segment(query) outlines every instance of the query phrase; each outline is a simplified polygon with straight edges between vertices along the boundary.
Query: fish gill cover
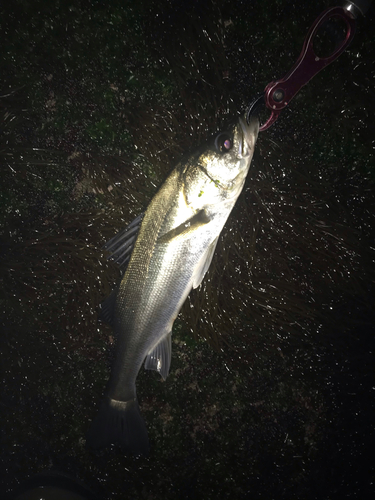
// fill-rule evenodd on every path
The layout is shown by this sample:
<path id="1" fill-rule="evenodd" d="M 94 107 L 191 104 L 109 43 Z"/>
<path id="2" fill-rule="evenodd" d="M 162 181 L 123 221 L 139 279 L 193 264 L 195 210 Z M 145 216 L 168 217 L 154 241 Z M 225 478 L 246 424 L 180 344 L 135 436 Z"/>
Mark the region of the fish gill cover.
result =
<path id="1" fill-rule="evenodd" d="M 50 468 L 76 475 L 106 498 L 124 498 L 124 494 L 147 498 L 369 498 L 374 465 L 365 458 L 373 432 L 373 388 L 374 210 L 374 148 L 371 122 L 374 106 L 374 41 L 370 35 L 373 10 L 361 21 L 351 48 L 302 90 L 271 130 L 260 137 L 245 188 L 219 240 L 212 266 L 201 287 L 191 294 L 173 331 L 172 371 L 166 384 L 144 372 L 140 374 L 141 407 L 149 430 L 152 449 L 150 459 L 127 458 L 113 448 L 93 455 L 85 447 L 84 435 L 107 380 L 113 340 L 111 330 L 97 324 L 98 307 L 118 278 L 118 270 L 99 248 L 143 210 L 170 169 L 187 152 L 201 144 L 269 82 L 287 71 L 298 55 L 308 27 L 328 3 L 276 1 L 267 2 L 119 2 L 14 2 L 1 5 L 1 229 L 2 311 L 1 360 L 3 375 L 1 414 L 1 487 L 6 493 L 32 475 Z"/>

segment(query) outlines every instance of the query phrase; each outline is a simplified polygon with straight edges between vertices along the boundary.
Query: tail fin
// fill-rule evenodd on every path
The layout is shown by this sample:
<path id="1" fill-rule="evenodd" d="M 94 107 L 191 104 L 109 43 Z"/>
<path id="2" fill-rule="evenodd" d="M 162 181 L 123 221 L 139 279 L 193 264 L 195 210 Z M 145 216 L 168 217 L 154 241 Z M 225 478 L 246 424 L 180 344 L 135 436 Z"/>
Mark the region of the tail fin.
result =
<path id="1" fill-rule="evenodd" d="M 112 443 L 119 444 L 124 451 L 132 453 L 136 455 L 148 455 L 149 451 L 149 444 L 147 430 L 143 419 L 140 412 L 138 403 L 136 399 L 124 402 L 111 399 L 106 396 L 100 407 L 98 414 L 92 424 L 86 436 L 86 441 L 89 446 L 94 449 L 99 449 L 107 446 Z"/>

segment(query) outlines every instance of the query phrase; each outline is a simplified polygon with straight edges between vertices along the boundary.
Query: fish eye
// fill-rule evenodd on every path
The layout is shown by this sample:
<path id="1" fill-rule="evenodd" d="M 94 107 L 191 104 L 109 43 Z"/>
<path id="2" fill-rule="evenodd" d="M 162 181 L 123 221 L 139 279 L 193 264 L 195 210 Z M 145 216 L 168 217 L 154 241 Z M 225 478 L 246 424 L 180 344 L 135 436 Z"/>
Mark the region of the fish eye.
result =
<path id="1" fill-rule="evenodd" d="M 233 144 L 232 138 L 226 133 L 221 133 L 216 137 L 215 142 L 215 146 L 216 148 L 220 153 L 224 153 L 228 152 L 232 148 Z"/>

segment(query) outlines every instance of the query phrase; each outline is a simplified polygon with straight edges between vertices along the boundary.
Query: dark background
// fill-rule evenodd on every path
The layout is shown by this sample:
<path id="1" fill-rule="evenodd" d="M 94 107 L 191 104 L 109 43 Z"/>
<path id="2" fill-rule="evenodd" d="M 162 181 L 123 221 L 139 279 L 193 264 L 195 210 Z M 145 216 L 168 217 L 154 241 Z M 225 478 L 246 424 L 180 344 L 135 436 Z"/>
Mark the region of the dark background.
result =
<path id="1" fill-rule="evenodd" d="M 114 447 L 95 453 L 85 448 L 85 434 L 96 411 L 108 377 L 113 348 L 112 330 L 97 322 L 98 307 L 119 278 L 119 272 L 100 249 L 104 243 L 142 211 L 170 169 L 186 153 L 208 139 L 253 99 L 269 82 L 284 75 L 298 57 L 308 28 L 329 2 L 319 1 L 128 1 L 33 1 L 1 3 L 0 81 L 1 325 L 1 429 L 0 490 L 7 494 L 38 473 L 52 471 L 78 478 L 102 498 L 187 499 L 197 498 L 336 499 L 373 499 L 374 463 L 374 131 L 374 7 L 359 22 L 353 43 L 343 54 L 302 89 L 272 128 L 261 134 L 245 188 L 224 229 L 211 268 L 201 288 L 192 294 L 174 326 L 171 374 L 165 384 L 153 373 L 140 371 L 137 388 L 151 443 L 150 457 L 127 457 Z M 322 38 L 323 51 L 330 41 Z"/>

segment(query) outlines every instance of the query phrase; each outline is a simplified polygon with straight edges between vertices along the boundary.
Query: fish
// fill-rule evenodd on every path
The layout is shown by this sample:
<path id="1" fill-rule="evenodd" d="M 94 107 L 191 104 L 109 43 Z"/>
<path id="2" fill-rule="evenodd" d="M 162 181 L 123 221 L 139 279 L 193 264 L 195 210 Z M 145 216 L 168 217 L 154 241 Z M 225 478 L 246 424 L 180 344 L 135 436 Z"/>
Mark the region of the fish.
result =
<path id="1" fill-rule="evenodd" d="M 101 318 L 112 326 L 116 341 L 114 362 L 103 400 L 86 436 L 87 445 L 94 450 L 103 448 L 113 444 L 118 445 L 124 452 L 136 455 L 148 455 L 150 450 L 147 429 L 139 407 L 136 391 L 136 378 L 144 361 L 147 370 L 156 370 L 165 381 L 169 373 L 172 349 L 171 336 L 173 324 L 190 291 L 200 285 L 211 263 L 220 234 L 243 188 L 253 155 L 259 128 L 258 118 L 253 116 L 248 123 L 244 116 L 239 116 L 235 123 L 226 130 L 216 135 L 212 140 L 177 164 L 151 200 L 145 212 L 137 217 L 105 245 L 112 259 L 125 270 L 120 283 L 102 305 Z"/>

